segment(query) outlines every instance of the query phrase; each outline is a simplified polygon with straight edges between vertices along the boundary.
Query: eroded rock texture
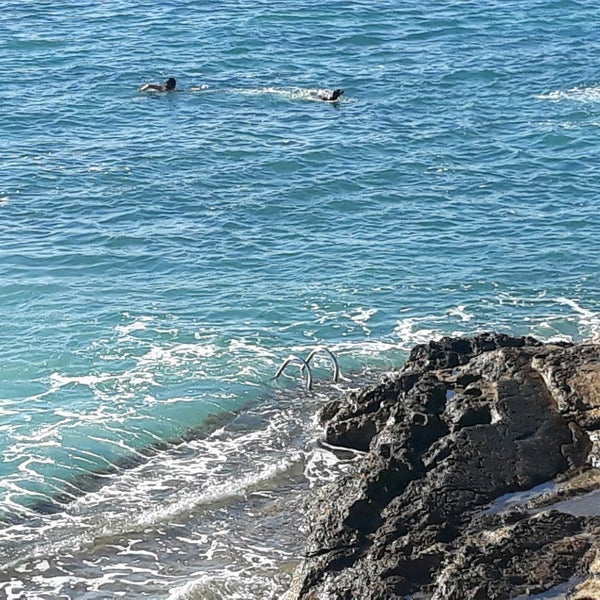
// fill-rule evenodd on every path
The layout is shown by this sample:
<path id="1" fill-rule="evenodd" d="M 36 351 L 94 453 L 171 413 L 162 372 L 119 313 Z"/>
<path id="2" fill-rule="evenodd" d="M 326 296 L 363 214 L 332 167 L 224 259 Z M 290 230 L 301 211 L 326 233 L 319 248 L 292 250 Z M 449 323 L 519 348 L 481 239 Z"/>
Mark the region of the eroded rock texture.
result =
<path id="1" fill-rule="evenodd" d="M 589 470 L 598 458 L 597 432 L 600 428 L 600 345 L 545 345 L 531 338 L 517 338 L 496 334 L 485 334 L 472 338 L 446 339 L 415 347 L 406 365 L 397 375 L 323 408 L 327 442 L 367 452 L 356 472 L 316 492 L 308 512 L 310 532 L 305 558 L 297 570 L 288 596 L 289 600 L 384 600 L 417 596 L 439 600 L 484 600 L 527 597 L 568 581 L 579 588 L 571 594 L 580 600 L 598 584 L 600 516 L 578 516 L 547 507 L 499 509 L 494 502 L 503 495 L 529 489 L 562 476 Z"/>

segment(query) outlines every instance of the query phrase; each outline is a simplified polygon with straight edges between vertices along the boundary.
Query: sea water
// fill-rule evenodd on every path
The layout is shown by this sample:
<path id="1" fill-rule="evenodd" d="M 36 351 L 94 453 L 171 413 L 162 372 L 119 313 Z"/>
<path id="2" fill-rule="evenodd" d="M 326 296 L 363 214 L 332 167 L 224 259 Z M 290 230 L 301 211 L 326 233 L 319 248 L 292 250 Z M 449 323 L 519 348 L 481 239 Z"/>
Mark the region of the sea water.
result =
<path id="1" fill-rule="evenodd" d="M 600 169 L 600 45 L 597 34 L 600 6 L 587 0 L 467 1 L 272 1 L 54 2 L 0 0 L 0 591 L 6 598 L 281 598 L 303 544 L 301 505 L 307 489 L 345 469 L 346 462 L 320 443 L 314 415 L 324 401 L 401 364 L 414 344 L 442 336 L 493 330 L 545 339 L 584 341 L 600 334 Z M 176 77 L 177 93 L 139 93 L 140 85 Z M 346 94 L 337 105 L 317 101 L 318 89 L 340 87 Z M 313 348 L 324 348 L 311 363 L 312 391 L 301 361 Z M 330 351 L 339 363 L 343 378 L 334 383 Z M 296 357 L 276 381 L 272 378 L 289 355 Z"/>

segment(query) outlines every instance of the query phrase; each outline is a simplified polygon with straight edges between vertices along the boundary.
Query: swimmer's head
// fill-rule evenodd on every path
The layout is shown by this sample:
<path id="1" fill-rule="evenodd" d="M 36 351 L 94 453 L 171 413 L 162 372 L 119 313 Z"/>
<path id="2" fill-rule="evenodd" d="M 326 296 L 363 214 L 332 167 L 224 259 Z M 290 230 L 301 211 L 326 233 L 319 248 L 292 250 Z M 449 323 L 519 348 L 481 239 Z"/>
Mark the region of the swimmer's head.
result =
<path id="1" fill-rule="evenodd" d="M 173 78 L 168 78 L 165 83 L 165 87 L 164 85 L 166 91 L 172 91 L 175 89 L 176 85 L 176 80 Z"/>

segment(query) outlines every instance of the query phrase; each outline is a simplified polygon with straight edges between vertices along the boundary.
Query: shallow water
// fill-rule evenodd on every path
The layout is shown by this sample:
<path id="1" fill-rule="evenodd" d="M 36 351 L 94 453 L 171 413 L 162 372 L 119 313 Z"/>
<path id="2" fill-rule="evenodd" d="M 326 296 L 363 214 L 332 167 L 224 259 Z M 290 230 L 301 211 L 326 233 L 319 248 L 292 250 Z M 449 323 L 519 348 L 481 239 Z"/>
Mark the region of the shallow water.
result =
<path id="1" fill-rule="evenodd" d="M 588 2 L 464 3 L 370 2 L 224 2 L 203 6 L 184 1 L 128 3 L 0 2 L 0 128 L 0 346 L 0 516 L 2 520 L 0 586 L 5 594 L 96 598 L 138 595 L 216 598 L 277 596 L 284 587 L 296 549 L 290 529 L 273 523 L 295 521 L 288 510 L 304 493 L 317 430 L 306 426 L 333 387 L 307 402 L 297 364 L 275 383 L 271 379 L 287 355 L 306 356 L 315 345 L 332 349 L 349 380 L 400 365 L 413 345 L 441 335 L 489 330 L 579 341 L 600 335 L 599 243 L 597 158 L 600 144 L 600 53 L 595 29 L 600 9 Z M 172 94 L 140 94 L 140 84 L 176 76 L 180 90 Z M 335 106 L 313 100 L 319 88 L 345 88 L 344 100 Z M 316 356 L 315 381 L 325 387 L 332 377 L 328 357 Z M 244 534 L 254 510 L 272 533 Z M 220 440 L 234 419 L 246 419 L 244 434 Z M 207 419 L 229 417 L 218 426 L 201 430 Z M 313 468 L 311 478 L 328 477 L 329 468 Z"/>

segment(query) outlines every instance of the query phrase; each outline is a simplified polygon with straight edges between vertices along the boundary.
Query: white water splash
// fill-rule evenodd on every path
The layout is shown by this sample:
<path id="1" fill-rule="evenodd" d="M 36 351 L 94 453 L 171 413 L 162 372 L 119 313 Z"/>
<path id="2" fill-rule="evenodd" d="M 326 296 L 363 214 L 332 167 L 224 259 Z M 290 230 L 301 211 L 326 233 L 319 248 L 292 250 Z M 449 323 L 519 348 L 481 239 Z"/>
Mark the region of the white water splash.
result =
<path id="1" fill-rule="evenodd" d="M 563 101 L 575 101 L 585 103 L 593 103 L 600 102 L 600 86 L 593 86 L 591 87 L 574 87 L 568 90 L 558 90 L 536 95 L 535 98 L 539 100 L 544 100 L 556 102 Z"/>

